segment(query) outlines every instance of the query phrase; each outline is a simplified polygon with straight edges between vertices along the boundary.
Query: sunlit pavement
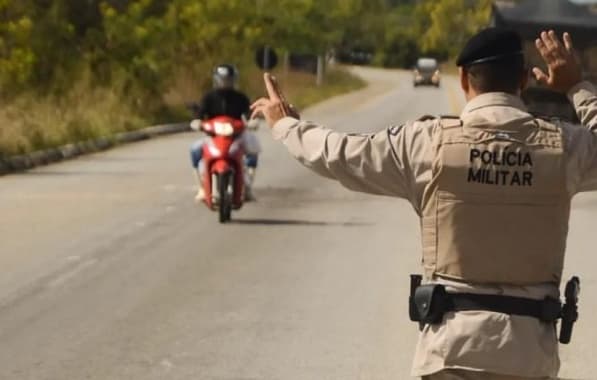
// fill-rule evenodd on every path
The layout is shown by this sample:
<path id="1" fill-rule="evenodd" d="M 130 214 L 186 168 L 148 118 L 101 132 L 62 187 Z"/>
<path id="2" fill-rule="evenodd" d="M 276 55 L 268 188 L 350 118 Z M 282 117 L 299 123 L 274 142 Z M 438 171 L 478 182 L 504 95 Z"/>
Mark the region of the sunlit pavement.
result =
<path id="1" fill-rule="evenodd" d="M 263 129 L 259 132 L 264 148 L 255 190 L 258 201 L 233 214 L 234 224 L 220 226 L 216 214 L 193 204 L 193 180 L 186 151 L 196 134 L 183 134 L 139 143 L 21 174 L 0 178 L 0 380 L 150 379 L 252 380 L 271 379 L 408 379 L 417 330 L 407 317 L 408 274 L 419 270 L 420 252 L 418 221 L 406 201 L 352 193 L 301 168 Z M 369 132 L 421 116 L 458 113 L 463 101 L 454 78 L 445 77 L 441 88 L 413 88 L 409 72 L 355 69 L 371 82 L 370 88 L 312 107 L 303 116 L 344 131 Z M 597 365 L 593 359 L 597 330 L 590 324 L 597 309 L 597 253 L 594 248 L 597 196 L 582 196 L 574 204 L 566 275 L 579 274 L 582 280 L 581 318 L 574 331 L 572 347 L 562 347 L 563 378 L 594 379 Z"/>

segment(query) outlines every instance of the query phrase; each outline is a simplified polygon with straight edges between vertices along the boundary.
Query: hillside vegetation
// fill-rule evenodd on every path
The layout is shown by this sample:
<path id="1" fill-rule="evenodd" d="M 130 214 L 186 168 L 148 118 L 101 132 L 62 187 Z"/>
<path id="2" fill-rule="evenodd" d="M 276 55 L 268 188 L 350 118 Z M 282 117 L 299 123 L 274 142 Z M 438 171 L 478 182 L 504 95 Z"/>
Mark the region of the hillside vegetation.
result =
<path id="1" fill-rule="evenodd" d="M 184 104 L 199 97 L 211 84 L 211 68 L 219 62 L 232 62 L 242 71 L 240 87 L 253 96 L 261 95 L 260 75 L 253 62 L 254 49 L 265 44 L 275 47 L 278 52 L 322 54 L 332 51 L 364 51 L 373 55 L 373 63 L 385 66 L 409 66 L 418 54 L 432 54 L 441 58 L 451 57 L 467 37 L 486 22 L 489 15 L 489 1 L 477 0 L 132 0 L 0 0 L 0 156 L 13 155 L 73 141 L 108 135 L 116 131 L 130 130 L 152 123 L 181 120 L 186 117 Z M 346 73 L 336 72 L 326 76 L 324 88 L 315 88 L 314 79 L 308 74 L 291 73 L 282 76 L 303 104 L 361 85 Z"/>

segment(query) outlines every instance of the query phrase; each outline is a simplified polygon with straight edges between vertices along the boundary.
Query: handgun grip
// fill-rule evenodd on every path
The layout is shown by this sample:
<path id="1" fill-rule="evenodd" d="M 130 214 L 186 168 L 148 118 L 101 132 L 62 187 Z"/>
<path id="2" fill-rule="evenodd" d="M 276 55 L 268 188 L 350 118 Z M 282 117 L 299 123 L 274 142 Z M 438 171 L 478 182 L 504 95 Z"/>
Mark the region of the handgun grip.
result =
<path id="1" fill-rule="evenodd" d="M 564 295 L 567 301 L 571 301 L 575 303 L 577 302 L 580 291 L 580 279 L 576 276 L 574 276 L 567 282 Z"/>

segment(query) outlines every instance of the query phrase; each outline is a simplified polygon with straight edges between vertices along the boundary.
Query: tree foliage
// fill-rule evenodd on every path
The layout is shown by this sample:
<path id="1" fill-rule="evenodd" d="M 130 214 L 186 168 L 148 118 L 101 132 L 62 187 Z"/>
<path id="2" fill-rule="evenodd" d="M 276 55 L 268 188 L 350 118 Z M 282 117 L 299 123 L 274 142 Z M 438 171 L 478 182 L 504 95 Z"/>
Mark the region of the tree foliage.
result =
<path id="1" fill-rule="evenodd" d="M 487 22 L 490 0 L 181 0 L 0 0 L 0 84 L 4 95 L 20 90 L 34 88 L 39 90 L 60 92 L 68 89 L 81 73 L 92 72 L 99 85 L 110 85 L 117 81 L 123 89 L 141 88 L 152 96 L 164 90 L 181 67 L 200 66 L 204 69 L 221 60 L 248 62 L 254 48 L 264 44 L 275 46 L 282 50 L 305 53 L 323 53 L 330 49 L 358 49 L 377 54 L 379 64 L 404 65 L 420 52 L 449 56 L 455 54 L 465 38 Z"/>
<path id="2" fill-rule="evenodd" d="M 409 67 L 420 54 L 431 55 L 441 59 L 452 58 L 457 54 L 467 38 L 488 24 L 492 0 L 386 0 L 361 3 L 362 7 L 355 6 L 358 22 L 349 23 L 343 32 L 339 45 L 342 50 L 358 49 L 376 54 L 376 63 L 386 66 Z"/>
<path id="3" fill-rule="evenodd" d="M 149 122 L 170 120 L 173 110 L 181 111 L 184 103 L 198 98 L 203 90 L 210 86 L 212 68 L 217 62 L 235 63 L 241 69 L 241 87 L 257 95 L 262 89 L 253 60 L 254 49 L 264 45 L 274 46 L 279 53 L 323 54 L 359 51 L 359 57 L 373 57 L 373 63 L 384 66 L 407 67 L 421 54 L 445 58 L 453 57 L 467 37 L 487 23 L 491 0 L 0 0 L 0 122 L 0 156 L 19 153 L 139 127 Z M 305 84 L 294 79 L 289 85 L 291 94 Z M 342 82 L 332 74 L 329 79 Z M 306 73 L 300 81 L 309 80 Z"/>
<path id="4" fill-rule="evenodd" d="M 420 18 L 428 18 L 426 29 L 420 29 L 421 35 L 420 42 L 422 51 L 433 51 L 438 52 L 445 56 L 453 56 L 457 54 L 468 38 L 482 27 L 486 25 L 489 19 L 491 6 L 491 0 L 444 0 L 440 1 L 429 1 L 422 3 L 417 10 Z"/>

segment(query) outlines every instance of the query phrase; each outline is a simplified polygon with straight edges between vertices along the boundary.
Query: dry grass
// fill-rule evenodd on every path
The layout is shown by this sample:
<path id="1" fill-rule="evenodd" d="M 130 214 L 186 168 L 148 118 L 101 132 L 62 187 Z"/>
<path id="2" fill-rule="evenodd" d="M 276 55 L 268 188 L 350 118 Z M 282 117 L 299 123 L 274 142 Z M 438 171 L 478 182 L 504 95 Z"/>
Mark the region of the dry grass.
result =
<path id="1" fill-rule="evenodd" d="M 173 87 L 164 97 L 165 107 L 159 115 L 140 115 L 134 112 L 129 102 L 123 101 L 122 90 L 102 88 L 91 88 L 88 81 L 82 80 L 67 94 L 60 98 L 49 97 L 41 99 L 25 94 L 0 108 L 0 157 L 4 157 L 21 154 L 74 142 L 83 141 L 100 137 L 108 137 L 118 132 L 140 128 L 156 122 L 171 122 L 182 121 L 190 117 L 185 109 L 184 104 L 197 99 L 200 91 L 195 89 L 205 87 L 205 77 L 199 77 L 187 72 L 181 72 Z M 342 70 L 331 70 L 326 77 L 325 84 L 317 88 L 314 75 L 292 72 L 285 74 L 281 72 L 276 73 L 289 98 L 300 108 L 332 96 L 362 87 L 364 82 Z M 242 79 L 241 87 L 246 90 L 253 99 L 264 94 L 261 73 L 256 69 L 248 71 Z"/>
<path id="2" fill-rule="evenodd" d="M 329 71 L 325 76 L 323 84 L 318 87 L 315 84 L 315 77 L 311 75 L 305 74 L 282 78 L 282 85 L 287 93 L 288 98 L 300 109 L 304 108 L 309 105 L 314 104 L 323 100 L 339 94 L 349 92 L 363 87 L 367 84 L 364 81 L 342 69 L 335 69 Z"/>
<path id="3" fill-rule="evenodd" d="M 338 94 L 348 92 L 362 87 L 366 84 L 361 79 L 350 74 L 342 68 L 333 68 L 326 73 L 325 80 L 321 86 L 316 86 L 316 77 L 310 73 L 291 71 L 286 72 L 282 69 L 274 70 L 273 74 L 277 77 L 286 95 L 297 107 L 302 108 Z M 199 89 L 209 87 L 211 78 L 201 77 L 193 72 L 186 70 L 179 72 L 174 81 L 175 85 L 164 95 L 165 103 L 171 108 L 180 110 L 184 104 L 199 100 L 201 94 Z M 252 66 L 242 70 L 239 87 L 253 100 L 265 95 L 262 72 L 257 68 Z"/>
<path id="4" fill-rule="evenodd" d="M 440 69 L 442 73 L 443 74 L 454 75 L 458 75 L 459 72 L 455 62 L 455 60 L 450 60 L 440 64 Z"/>
<path id="5" fill-rule="evenodd" d="M 85 83 L 76 86 L 71 92 L 62 98 L 58 99 L 50 97 L 42 99 L 38 99 L 32 95 L 23 95 L 0 109 L 0 156 L 10 156 L 61 145 L 72 142 L 88 140 L 93 138 L 110 136 L 116 132 L 138 128 L 144 125 L 143 119 L 135 115 L 129 106 L 123 102 L 119 95 L 108 89 L 97 89 L 89 90 Z"/>
<path id="6" fill-rule="evenodd" d="M 364 81 L 341 68 L 334 68 L 327 71 L 322 86 L 316 86 L 316 77 L 311 74 L 303 72 L 286 72 L 282 70 L 274 71 L 274 75 L 278 78 L 280 85 L 286 96 L 296 107 L 300 109 L 336 95 L 352 91 L 364 87 L 365 83 Z M 261 71 L 255 70 L 251 77 L 252 80 L 247 84 L 248 92 L 253 98 L 264 96 L 265 92 Z"/>

